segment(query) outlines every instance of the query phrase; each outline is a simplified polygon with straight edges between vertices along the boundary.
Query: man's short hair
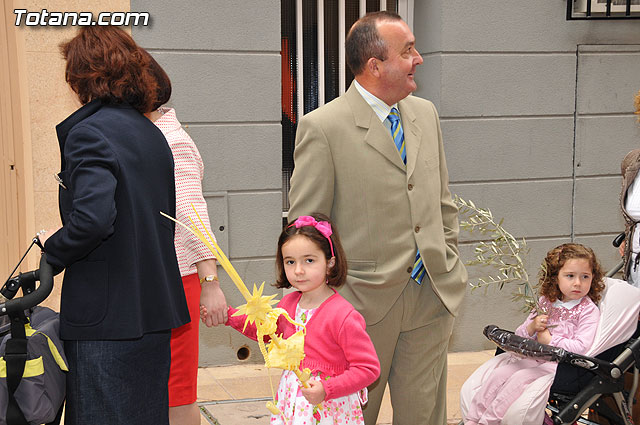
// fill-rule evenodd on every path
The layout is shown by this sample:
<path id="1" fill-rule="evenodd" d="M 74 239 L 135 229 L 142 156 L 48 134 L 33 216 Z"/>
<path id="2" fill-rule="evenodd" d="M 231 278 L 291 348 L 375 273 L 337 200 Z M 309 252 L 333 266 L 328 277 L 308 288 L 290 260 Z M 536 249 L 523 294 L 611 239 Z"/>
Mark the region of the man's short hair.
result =
<path id="1" fill-rule="evenodd" d="M 354 75 L 358 75 L 363 72 L 365 66 L 368 60 L 373 57 L 382 60 L 386 60 L 387 46 L 383 39 L 381 38 L 377 29 L 377 23 L 380 21 L 390 21 L 403 20 L 398 14 L 387 11 L 380 11 L 367 14 L 354 23 L 347 36 L 345 44 L 345 49 L 346 61 Z"/>

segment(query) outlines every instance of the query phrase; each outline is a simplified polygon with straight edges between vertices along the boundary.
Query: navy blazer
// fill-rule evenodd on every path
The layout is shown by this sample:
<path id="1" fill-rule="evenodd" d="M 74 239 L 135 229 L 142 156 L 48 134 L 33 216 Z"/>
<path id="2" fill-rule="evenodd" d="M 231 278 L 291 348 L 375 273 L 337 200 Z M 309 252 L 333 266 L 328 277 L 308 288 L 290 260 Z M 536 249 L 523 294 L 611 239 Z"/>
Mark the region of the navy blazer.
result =
<path id="1" fill-rule="evenodd" d="M 63 227 L 47 239 L 45 246 L 48 261 L 56 270 L 66 269 L 62 287 L 60 314 L 61 338 L 71 340 L 112 340 L 136 338 L 146 333 L 176 328 L 190 321 L 175 252 L 173 222 L 160 215 L 160 210 L 175 217 L 175 188 L 172 154 L 163 134 L 151 121 L 127 104 L 107 104 L 95 99 L 79 109 L 56 127 L 62 159 L 59 194 L 59 206 Z"/>

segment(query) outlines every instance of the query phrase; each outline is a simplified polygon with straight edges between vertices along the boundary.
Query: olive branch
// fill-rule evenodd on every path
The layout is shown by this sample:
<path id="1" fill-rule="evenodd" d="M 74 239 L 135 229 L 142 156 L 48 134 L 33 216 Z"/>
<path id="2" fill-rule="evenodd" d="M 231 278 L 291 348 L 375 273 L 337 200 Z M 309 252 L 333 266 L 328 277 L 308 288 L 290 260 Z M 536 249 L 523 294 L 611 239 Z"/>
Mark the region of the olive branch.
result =
<path id="1" fill-rule="evenodd" d="M 479 288 L 486 289 L 490 286 L 497 286 L 501 291 L 506 284 L 516 284 L 511 298 L 517 302 L 525 302 L 522 310 L 528 312 L 538 307 L 538 299 L 536 290 L 530 282 L 526 266 L 529 249 L 524 238 L 519 241 L 502 226 L 504 218 L 497 222 L 490 210 L 477 207 L 471 200 L 466 201 L 455 195 L 454 202 L 458 206 L 460 217 L 460 228 L 467 231 L 471 234 L 480 234 L 485 239 L 477 243 L 474 250 L 474 259 L 464 263 L 468 265 L 497 268 L 497 274 L 492 274 L 469 283 L 473 291 Z"/>

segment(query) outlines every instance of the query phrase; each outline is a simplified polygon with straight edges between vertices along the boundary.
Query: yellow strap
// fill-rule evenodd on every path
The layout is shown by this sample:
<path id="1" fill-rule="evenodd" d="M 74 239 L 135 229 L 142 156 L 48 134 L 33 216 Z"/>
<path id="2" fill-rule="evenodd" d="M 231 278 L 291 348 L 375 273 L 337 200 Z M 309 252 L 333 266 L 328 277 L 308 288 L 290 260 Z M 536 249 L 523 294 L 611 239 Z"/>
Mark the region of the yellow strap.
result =
<path id="1" fill-rule="evenodd" d="M 39 358 L 28 360 L 26 361 L 25 366 L 23 377 L 26 378 L 37 376 L 44 374 L 44 366 L 42 357 L 37 357 Z M 7 374 L 6 367 L 6 362 L 3 357 L 0 357 L 0 378 L 6 378 Z"/>
<path id="2" fill-rule="evenodd" d="M 45 334 L 41 332 L 38 332 L 43 335 L 44 335 L 47 339 L 50 351 L 53 356 L 53 357 L 60 369 L 66 372 L 70 371 L 69 370 L 64 360 L 60 354 L 56 346 L 52 340 Z"/>
<path id="3" fill-rule="evenodd" d="M 31 336 L 36 333 L 36 329 L 35 331 L 31 326 L 29 322 L 24 325 L 25 329 L 25 333 L 27 337 Z"/>
<path id="4" fill-rule="evenodd" d="M 47 340 L 50 351 L 54 359 L 62 371 L 69 372 L 68 368 L 64 360 L 60 354 L 55 344 L 48 335 L 40 331 L 33 329 L 28 322 L 25 326 L 25 331 L 27 338 L 36 334 L 40 334 L 44 336 Z"/>

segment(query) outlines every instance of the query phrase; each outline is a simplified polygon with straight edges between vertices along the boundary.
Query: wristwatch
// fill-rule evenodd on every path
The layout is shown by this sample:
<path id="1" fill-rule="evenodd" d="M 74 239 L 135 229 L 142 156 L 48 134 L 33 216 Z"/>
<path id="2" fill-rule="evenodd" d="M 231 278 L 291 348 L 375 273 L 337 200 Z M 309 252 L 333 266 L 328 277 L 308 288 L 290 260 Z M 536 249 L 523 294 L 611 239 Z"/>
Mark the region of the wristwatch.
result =
<path id="1" fill-rule="evenodd" d="M 206 282 L 208 282 L 219 281 L 218 277 L 214 275 L 208 275 L 201 278 L 200 279 L 200 283 L 201 285 Z"/>

